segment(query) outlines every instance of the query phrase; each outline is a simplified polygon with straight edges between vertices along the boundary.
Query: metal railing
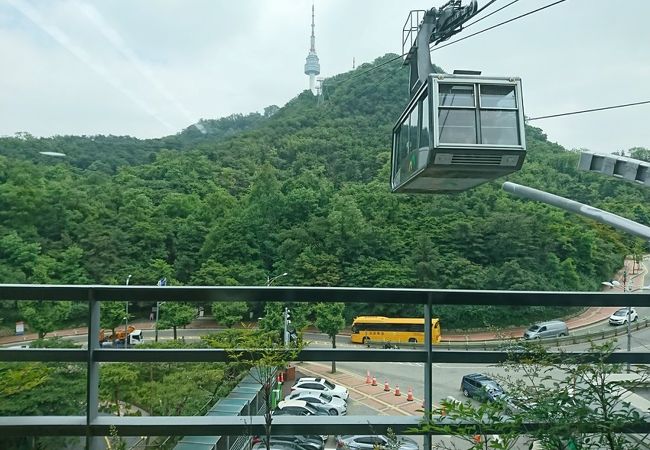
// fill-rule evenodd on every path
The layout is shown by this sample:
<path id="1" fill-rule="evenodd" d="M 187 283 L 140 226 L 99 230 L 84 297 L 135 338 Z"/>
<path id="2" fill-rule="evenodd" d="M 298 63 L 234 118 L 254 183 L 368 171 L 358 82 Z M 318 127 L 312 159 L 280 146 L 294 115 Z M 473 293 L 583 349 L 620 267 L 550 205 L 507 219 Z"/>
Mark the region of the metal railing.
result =
<path id="1" fill-rule="evenodd" d="M 0 418 L 0 433 L 7 436 L 86 436 L 86 448 L 95 448 L 95 436 L 109 436 L 111 427 L 116 427 L 120 436 L 243 435 L 247 433 L 262 434 L 264 427 L 264 417 L 218 416 L 156 416 L 124 417 L 99 415 L 99 364 L 103 362 L 229 362 L 233 354 L 222 349 L 106 349 L 99 346 L 100 301 L 178 301 L 200 303 L 247 301 L 254 302 L 325 302 L 407 304 L 423 304 L 425 323 L 431 320 L 431 305 L 624 306 L 644 306 L 650 303 L 650 294 L 629 295 L 615 293 L 495 291 L 349 288 L 278 287 L 193 287 L 30 285 L 0 285 L 0 300 L 84 301 L 88 303 L 88 330 L 87 349 L 8 349 L 0 352 L 0 361 L 81 362 L 87 365 L 86 411 L 84 416 L 15 416 Z M 507 360 L 508 352 L 456 351 L 437 351 L 429 345 L 417 350 L 351 349 L 305 349 L 297 356 L 300 361 L 407 362 L 424 362 L 424 410 L 432 410 L 432 363 L 498 363 Z M 313 417 L 279 416 L 273 421 L 273 432 L 279 434 L 366 434 L 369 426 L 377 433 L 385 433 L 390 428 L 398 434 L 418 425 L 421 416 L 321 416 Z M 650 353 L 622 352 L 609 355 L 608 363 L 650 364 Z M 650 433 L 650 421 L 620 430 L 631 433 Z M 538 428 L 544 424 L 527 423 L 522 425 L 522 431 Z M 450 424 L 452 429 L 466 424 Z"/>

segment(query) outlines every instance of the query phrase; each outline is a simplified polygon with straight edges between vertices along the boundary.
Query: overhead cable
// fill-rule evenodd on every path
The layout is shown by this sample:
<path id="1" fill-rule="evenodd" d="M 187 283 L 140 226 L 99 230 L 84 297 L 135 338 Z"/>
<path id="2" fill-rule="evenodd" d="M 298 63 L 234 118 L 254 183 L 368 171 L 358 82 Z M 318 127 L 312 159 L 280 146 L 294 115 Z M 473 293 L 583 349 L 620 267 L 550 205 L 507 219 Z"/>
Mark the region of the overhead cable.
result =
<path id="1" fill-rule="evenodd" d="M 498 27 L 543 10 L 564 2 L 567 0 L 559 0 L 555 2 L 515 17 L 508 20 L 461 38 L 433 48 L 430 51 L 434 51 L 448 46 L 474 36 Z M 345 83 L 382 67 L 406 56 L 408 52 L 397 56 L 376 66 L 370 68 L 354 75 L 344 80 L 339 81 L 339 83 Z M 510 3 L 496 10 L 492 13 L 477 20 L 468 25 L 468 27 L 491 15 L 515 3 L 520 0 L 515 0 Z M 488 6 L 492 4 L 496 0 L 493 0 L 478 11 L 484 10 Z"/>
<path id="2" fill-rule="evenodd" d="M 525 119 L 528 121 L 532 121 L 551 118 L 580 114 L 593 112 L 614 109 L 641 105 L 646 104 L 650 104 L 650 100 L 636 102 L 609 106 L 575 111 L 555 114 L 543 116 L 534 117 Z"/>
<path id="3" fill-rule="evenodd" d="M 559 4 L 564 2 L 567 0 L 558 0 L 558 1 L 528 12 L 505 21 L 494 25 L 471 34 L 442 45 L 437 46 L 433 47 L 430 51 L 432 52 L 443 48 L 488 31 L 506 24 L 541 11 L 543 10 Z"/>
<path id="4" fill-rule="evenodd" d="M 464 29 L 468 28 L 485 19 L 499 12 L 504 9 L 505 9 L 513 4 L 518 2 L 520 0 L 514 0 L 509 3 L 482 17 L 468 24 L 463 27 Z M 494 3 L 494 0 L 478 11 L 477 14 L 481 11 L 490 6 L 490 4 Z"/>

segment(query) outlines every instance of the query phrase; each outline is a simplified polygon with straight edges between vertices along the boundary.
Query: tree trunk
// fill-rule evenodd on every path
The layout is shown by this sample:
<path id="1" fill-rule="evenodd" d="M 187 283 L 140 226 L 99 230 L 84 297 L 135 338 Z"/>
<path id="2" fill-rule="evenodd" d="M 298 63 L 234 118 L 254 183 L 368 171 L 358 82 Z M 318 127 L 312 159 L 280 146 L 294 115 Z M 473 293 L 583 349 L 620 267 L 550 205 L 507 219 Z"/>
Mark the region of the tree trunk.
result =
<path id="1" fill-rule="evenodd" d="M 120 414 L 119 397 L 119 386 L 118 388 L 116 385 L 114 394 L 115 398 L 115 404 L 117 409 L 117 413 L 118 417 L 122 415 Z"/>
<path id="2" fill-rule="evenodd" d="M 266 410 L 264 415 L 265 419 L 265 433 L 266 437 L 265 442 L 266 446 L 266 450 L 270 450 L 270 446 L 271 428 L 272 422 L 271 399 L 271 383 L 267 382 L 264 386 L 264 399 L 266 407 Z"/>
<path id="3" fill-rule="evenodd" d="M 336 349 L 336 336 L 335 334 L 330 336 L 332 340 L 332 348 L 335 349 Z M 331 371 L 332 374 L 336 373 L 336 361 L 334 360 L 332 360 Z"/>

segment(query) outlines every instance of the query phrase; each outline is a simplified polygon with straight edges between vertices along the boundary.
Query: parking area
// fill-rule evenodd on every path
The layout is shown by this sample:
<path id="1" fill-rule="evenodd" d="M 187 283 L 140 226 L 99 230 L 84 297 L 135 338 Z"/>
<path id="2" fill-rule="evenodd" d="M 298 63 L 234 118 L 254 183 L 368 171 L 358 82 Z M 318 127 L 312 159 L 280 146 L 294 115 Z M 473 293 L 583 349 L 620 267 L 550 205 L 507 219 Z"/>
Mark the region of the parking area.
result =
<path id="1" fill-rule="evenodd" d="M 350 396 L 348 403 L 348 415 L 420 415 L 422 408 L 422 399 L 414 397 L 409 401 L 407 388 L 401 387 L 401 395 L 395 395 L 395 386 L 389 386 L 390 391 L 384 391 L 384 384 L 378 381 L 376 386 L 367 383 L 365 378 L 340 369 L 334 374 L 330 373 L 331 365 L 305 361 L 296 365 L 296 379 L 303 377 L 323 377 L 348 388 Z M 288 395 L 291 389 L 292 381 L 284 384 L 284 395 Z"/>

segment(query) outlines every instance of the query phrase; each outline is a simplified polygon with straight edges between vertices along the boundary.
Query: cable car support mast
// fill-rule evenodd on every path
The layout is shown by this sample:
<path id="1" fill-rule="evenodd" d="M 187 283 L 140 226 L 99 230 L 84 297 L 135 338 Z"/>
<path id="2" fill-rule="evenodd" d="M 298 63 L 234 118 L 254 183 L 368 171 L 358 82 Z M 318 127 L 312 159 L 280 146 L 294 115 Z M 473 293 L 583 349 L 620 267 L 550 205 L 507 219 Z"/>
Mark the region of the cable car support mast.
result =
<path id="1" fill-rule="evenodd" d="M 439 8 L 411 11 L 403 29 L 402 40 L 404 63 L 410 67 L 409 87 L 412 98 L 393 129 L 391 184 L 393 192 L 418 193 L 451 193 L 465 190 L 520 169 L 525 156 L 525 143 L 521 80 L 515 77 L 483 77 L 476 71 L 455 71 L 453 75 L 437 72 L 432 64 L 429 45 L 439 43 L 462 31 L 464 23 L 481 11 L 474 0 L 464 7 L 460 0 L 451 0 Z"/>

